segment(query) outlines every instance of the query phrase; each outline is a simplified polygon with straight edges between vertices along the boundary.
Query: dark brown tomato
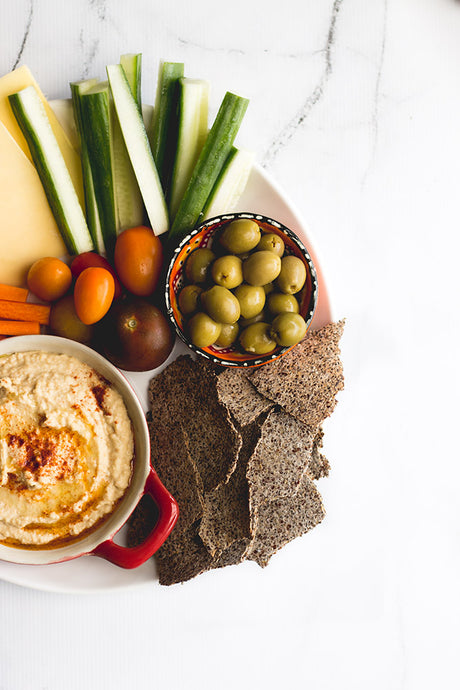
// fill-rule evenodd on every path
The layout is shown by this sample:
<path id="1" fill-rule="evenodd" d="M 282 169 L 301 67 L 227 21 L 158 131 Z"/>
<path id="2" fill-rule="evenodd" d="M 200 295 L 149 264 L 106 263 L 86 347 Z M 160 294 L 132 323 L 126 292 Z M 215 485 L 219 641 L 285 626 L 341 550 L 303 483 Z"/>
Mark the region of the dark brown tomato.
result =
<path id="1" fill-rule="evenodd" d="M 115 301 L 108 313 L 98 326 L 98 345 L 105 356 L 114 364 L 122 369 L 130 371 L 145 371 L 157 368 L 167 359 L 173 348 L 175 339 L 172 327 L 160 309 L 143 299 L 133 297 Z"/>

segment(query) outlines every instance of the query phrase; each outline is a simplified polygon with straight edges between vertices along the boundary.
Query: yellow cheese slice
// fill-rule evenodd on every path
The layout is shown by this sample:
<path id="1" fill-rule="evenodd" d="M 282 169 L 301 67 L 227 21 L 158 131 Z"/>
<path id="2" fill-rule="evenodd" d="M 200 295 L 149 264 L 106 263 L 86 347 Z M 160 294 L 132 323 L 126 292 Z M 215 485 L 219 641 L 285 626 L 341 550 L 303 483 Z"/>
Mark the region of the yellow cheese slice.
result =
<path id="1" fill-rule="evenodd" d="M 26 156 L 33 161 L 26 141 L 12 111 L 9 101 L 8 96 L 31 85 L 35 87 L 44 105 L 47 115 L 65 161 L 81 204 L 84 209 L 84 199 L 81 164 L 79 153 L 72 145 L 67 135 L 28 67 L 24 65 L 16 69 L 0 78 L 0 119 L 18 145 Z"/>
<path id="2" fill-rule="evenodd" d="M 27 271 L 35 260 L 45 256 L 61 257 L 66 255 L 66 249 L 53 216 L 36 169 L 12 137 L 5 126 L 0 121 L 0 282 L 17 286 L 25 286 Z"/>

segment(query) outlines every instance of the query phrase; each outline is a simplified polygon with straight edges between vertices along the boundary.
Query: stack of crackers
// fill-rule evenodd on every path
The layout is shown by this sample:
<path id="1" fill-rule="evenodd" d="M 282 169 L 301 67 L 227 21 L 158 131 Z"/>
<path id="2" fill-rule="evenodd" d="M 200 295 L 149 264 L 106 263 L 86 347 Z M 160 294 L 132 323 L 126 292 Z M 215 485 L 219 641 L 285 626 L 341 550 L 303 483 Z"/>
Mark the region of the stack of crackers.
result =
<path id="1" fill-rule="evenodd" d="M 286 544 L 320 523 L 325 515 L 324 506 L 315 481 L 329 474 L 329 463 L 321 452 L 323 437 L 322 423 L 332 412 L 336 403 L 336 395 L 343 387 L 343 374 L 339 346 L 344 324 L 342 320 L 308 333 L 304 340 L 280 359 L 253 369 L 223 368 L 204 360 L 181 355 L 151 381 L 149 388 L 150 411 L 147 416 L 151 440 L 152 463 L 160 478 L 179 504 L 179 518 L 171 535 L 155 556 L 160 584 L 170 585 L 188 580 L 205 571 L 250 560 L 265 568 L 273 554 Z M 145 496 L 135 512 L 129 528 L 128 541 L 130 545 L 139 544 L 156 520 L 154 504 Z"/>

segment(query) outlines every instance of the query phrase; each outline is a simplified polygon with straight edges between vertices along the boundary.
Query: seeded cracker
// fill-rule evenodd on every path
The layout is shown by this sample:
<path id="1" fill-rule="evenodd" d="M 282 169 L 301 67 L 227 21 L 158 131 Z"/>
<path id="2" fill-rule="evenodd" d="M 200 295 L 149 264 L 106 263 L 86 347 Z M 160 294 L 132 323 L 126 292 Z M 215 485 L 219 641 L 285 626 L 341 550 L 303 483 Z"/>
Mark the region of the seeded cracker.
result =
<path id="1" fill-rule="evenodd" d="M 304 425 L 296 419 L 282 410 L 272 409 L 262 425 L 260 438 L 248 462 L 247 473 L 251 506 L 267 500 L 291 495 L 298 487 L 312 457 L 314 444 L 317 434 L 317 428 Z"/>
<path id="2" fill-rule="evenodd" d="M 305 473 L 297 492 L 291 496 L 261 503 L 257 509 L 257 526 L 255 536 L 247 555 L 247 559 L 255 561 L 263 568 L 267 565 L 272 555 L 292 540 L 304 534 L 321 522 L 325 514 L 321 497 L 314 483 L 309 476 Z"/>
<path id="3" fill-rule="evenodd" d="M 184 354 L 179 357 L 150 382 L 149 396 L 152 424 L 157 424 L 167 438 L 171 437 L 179 419 L 186 434 L 190 454 L 201 478 L 205 492 L 210 491 L 228 480 L 236 465 L 237 456 L 241 445 L 241 437 L 234 425 L 227 410 L 219 401 L 216 389 L 216 377 L 212 370 Z"/>
<path id="4" fill-rule="evenodd" d="M 275 404 L 269 399 L 260 394 L 254 386 L 248 379 L 247 372 L 240 369 L 227 369 L 218 376 L 217 384 L 217 388 L 219 399 L 229 410 L 233 417 L 239 425 L 244 426 L 250 424 L 264 412 L 268 411 Z"/>
<path id="5" fill-rule="evenodd" d="M 213 562 L 212 567 L 217 568 L 226 567 L 232 565 L 236 565 L 243 562 L 246 558 L 246 554 L 253 539 L 244 538 L 234 542 L 221 553 Z"/>
<path id="6" fill-rule="evenodd" d="M 336 404 L 335 396 L 343 387 L 343 370 L 340 358 L 339 342 L 344 329 L 344 321 L 339 321 L 307 334 L 303 341 L 282 357 L 248 373 L 249 379 L 261 394 L 269 398 L 306 425 L 317 426 L 332 413 Z"/>
<path id="7" fill-rule="evenodd" d="M 188 451 L 185 435 L 180 423 L 176 426 L 174 434 L 169 437 L 165 436 L 152 422 L 148 420 L 148 426 L 151 442 L 151 461 L 161 481 L 173 495 L 179 506 L 179 516 L 171 539 L 188 528 L 201 517 L 203 510 L 203 495 L 201 479 Z M 149 533 L 158 518 L 158 511 L 154 503 L 146 495 L 137 506 L 130 520 L 127 537 L 129 546 L 134 546 L 142 542 Z"/>
<path id="8" fill-rule="evenodd" d="M 237 541 L 245 540 L 249 541 L 253 536 L 250 525 L 249 506 L 249 491 L 246 476 L 246 469 L 249 457 L 252 453 L 260 432 L 258 424 L 252 424 L 243 431 L 243 444 L 238 456 L 237 467 L 227 483 L 206 494 L 204 498 L 204 511 L 199 530 L 199 536 L 212 554 L 220 554 Z M 227 553 L 227 558 L 231 557 Z"/>
<path id="9" fill-rule="evenodd" d="M 151 444 L 152 465 L 156 470 L 162 482 L 173 495 L 179 506 L 179 516 L 174 531 L 181 532 L 199 519 L 203 513 L 203 492 L 201 478 L 192 457 L 189 452 L 186 433 L 178 419 L 174 433 L 170 436 L 165 435 L 164 430 L 151 422 L 148 422 Z"/>
<path id="10" fill-rule="evenodd" d="M 197 525 L 193 525 L 177 536 L 173 530 L 170 537 L 159 550 L 155 557 L 160 585 L 171 585 L 187 581 L 209 569 L 211 565 L 213 558 L 197 534 Z"/>
<path id="11" fill-rule="evenodd" d="M 307 471 L 311 478 L 317 480 L 321 478 L 329 476 L 330 466 L 328 459 L 319 451 L 323 444 L 323 440 L 324 432 L 320 427 L 315 438 L 311 459 L 308 464 Z"/>

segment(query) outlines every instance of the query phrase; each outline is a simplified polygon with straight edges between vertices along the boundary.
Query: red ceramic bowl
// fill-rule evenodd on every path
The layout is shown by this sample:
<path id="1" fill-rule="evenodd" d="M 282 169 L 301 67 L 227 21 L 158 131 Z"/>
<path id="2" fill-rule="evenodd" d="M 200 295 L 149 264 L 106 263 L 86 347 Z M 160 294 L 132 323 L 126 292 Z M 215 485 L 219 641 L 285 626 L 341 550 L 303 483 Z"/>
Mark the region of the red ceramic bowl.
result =
<path id="1" fill-rule="evenodd" d="M 90 348 L 77 342 L 56 336 L 37 335 L 8 338 L 0 342 L 0 355 L 35 350 L 73 355 L 90 366 L 112 384 L 123 397 L 133 427 L 135 452 L 132 478 L 129 487 L 120 501 L 96 529 L 81 537 L 56 548 L 20 548 L 10 545 L 0 544 L 0 559 L 14 563 L 41 565 L 65 561 L 84 555 L 97 555 L 125 568 L 133 568 L 140 565 L 153 555 L 164 542 L 173 528 L 178 516 L 178 504 L 161 482 L 157 474 L 150 464 L 150 441 L 147 424 L 142 407 L 129 383 L 119 370 L 99 354 Z M 133 548 L 124 547 L 114 541 L 114 536 L 127 521 L 140 499 L 146 493 L 150 494 L 158 506 L 159 517 L 154 527 L 143 543 Z"/>
<path id="2" fill-rule="evenodd" d="M 285 244 L 285 252 L 299 257 L 305 265 L 307 276 L 305 285 L 300 294 L 300 314 L 304 317 L 308 329 L 312 321 L 318 298 L 318 280 L 313 262 L 306 248 L 294 232 L 279 222 L 261 215 L 248 212 L 240 212 L 215 217 L 204 222 L 183 239 L 175 251 L 168 268 L 165 293 L 166 308 L 180 338 L 196 353 L 222 366 L 247 367 L 259 366 L 274 360 L 288 352 L 292 347 L 277 347 L 271 352 L 265 355 L 257 355 L 246 352 L 234 345 L 226 348 L 219 348 L 213 345 L 205 348 L 196 347 L 188 337 L 186 321 L 180 311 L 178 304 L 178 295 L 185 284 L 184 268 L 188 255 L 194 250 L 200 247 L 212 248 L 213 242 L 220 231 L 230 222 L 237 219 L 250 219 L 256 221 L 263 233 L 275 233 L 281 237 Z"/>

